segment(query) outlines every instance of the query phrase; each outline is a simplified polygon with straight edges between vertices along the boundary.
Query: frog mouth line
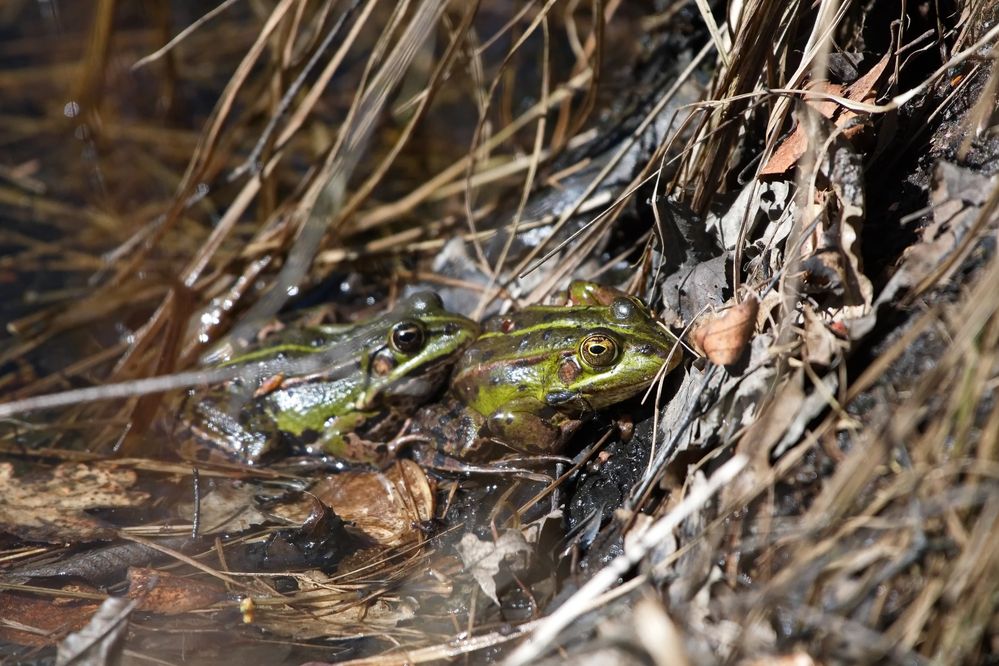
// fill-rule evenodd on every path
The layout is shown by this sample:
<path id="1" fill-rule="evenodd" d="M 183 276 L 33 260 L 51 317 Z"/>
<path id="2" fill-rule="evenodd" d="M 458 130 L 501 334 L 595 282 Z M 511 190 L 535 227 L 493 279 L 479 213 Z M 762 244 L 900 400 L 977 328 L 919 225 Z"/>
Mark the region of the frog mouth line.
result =
<path id="1" fill-rule="evenodd" d="M 419 371 L 413 375 L 403 375 L 383 389 L 384 394 L 397 398 L 407 396 L 422 397 L 437 391 L 445 381 L 447 377 L 448 364 L 439 362 L 434 364 L 426 364 L 420 367 Z"/>
<path id="2" fill-rule="evenodd" d="M 662 372 L 661 368 L 666 366 L 666 360 L 663 358 L 663 363 L 657 371 L 648 375 L 644 375 L 641 379 L 631 382 L 617 384 L 614 389 L 600 389 L 600 394 L 611 398 L 610 405 L 633 396 L 653 385 Z"/>

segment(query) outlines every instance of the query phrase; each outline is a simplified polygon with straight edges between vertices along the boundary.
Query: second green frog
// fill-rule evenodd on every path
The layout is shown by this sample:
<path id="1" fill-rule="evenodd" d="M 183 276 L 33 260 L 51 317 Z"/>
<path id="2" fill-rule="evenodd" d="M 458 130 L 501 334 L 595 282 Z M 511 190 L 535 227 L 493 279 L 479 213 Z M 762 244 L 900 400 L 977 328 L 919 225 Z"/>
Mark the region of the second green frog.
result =
<path id="1" fill-rule="evenodd" d="M 446 311 L 438 295 L 424 291 L 399 302 L 394 309 L 366 321 L 344 326 L 290 327 L 268 337 L 255 348 L 223 364 L 242 370 L 235 379 L 192 391 L 180 416 L 193 436 L 193 456 L 208 459 L 216 452 L 254 465 L 277 453 L 327 454 L 358 461 L 377 458 L 372 443 L 389 440 L 415 408 L 432 398 L 447 380 L 454 360 L 479 333 L 479 325 L 463 316 Z"/>

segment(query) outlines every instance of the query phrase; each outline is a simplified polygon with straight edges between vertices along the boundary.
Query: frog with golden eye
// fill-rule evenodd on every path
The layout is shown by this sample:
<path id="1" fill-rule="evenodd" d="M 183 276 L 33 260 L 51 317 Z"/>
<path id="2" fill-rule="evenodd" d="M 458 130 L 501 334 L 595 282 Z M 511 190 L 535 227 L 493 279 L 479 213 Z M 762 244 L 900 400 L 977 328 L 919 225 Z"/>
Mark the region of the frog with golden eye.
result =
<path id="1" fill-rule="evenodd" d="M 641 301 L 616 290 L 587 282 L 572 283 L 564 305 L 533 305 L 515 313 L 495 317 L 484 323 L 481 335 L 459 356 L 451 380 L 448 401 L 424 408 L 415 420 L 414 431 L 429 436 L 443 454 L 463 460 L 487 460 L 512 452 L 527 454 L 557 454 L 576 430 L 591 415 L 646 390 L 662 371 L 669 372 L 683 360 L 676 338 L 658 321 Z"/>

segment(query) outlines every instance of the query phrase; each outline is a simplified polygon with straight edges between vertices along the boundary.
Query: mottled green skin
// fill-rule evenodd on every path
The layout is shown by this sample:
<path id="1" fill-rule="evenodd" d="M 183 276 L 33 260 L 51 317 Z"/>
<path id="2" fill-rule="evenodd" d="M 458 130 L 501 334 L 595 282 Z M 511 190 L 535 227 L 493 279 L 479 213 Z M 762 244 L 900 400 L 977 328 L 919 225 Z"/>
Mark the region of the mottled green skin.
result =
<path id="1" fill-rule="evenodd" d="M 277 448 L 354 457 L 347 435 L 390 436 L 392 427 L 401 423 L 402 414 L 429 400 L 447 380 L 453 362 L 480 332 L 476 322 L 445 310 L 437 294 L 427 292 L 405 299 L 389 312 L 356 325 L 283 330 L 264 340 L 261 346 L 224 364 L 247 368 L 243 377 L 191 393 L 183 416 L 197 438 L 245 462 L 255 463 Z M 423 327 L 423 344 L 406 354 L 390 344 L 393 327 L 400 322 L 415 322 Z"/>
<path id="2" fill-rule="evenodd" d="M 633 396 L 647 388 L 666 363 L 672 369 L 683 359 L 674 336 L 658 324 L 641 301 L 590 283 L 575 283 L 569 292 L 569 305 L 532 306 L 514 314 L 494 318 L 485 324 L 482 335 L 465 351 L 456 365 L 451 385 L 451 395 L 467 407 L 462 421 L 456 424 L 448 443 L 448 453 L 461 458 L 494 457 L 503 447 L 482 448 L 489 443 L 497 443 L 522 453 L 556 453 L 586 416 Z M 586 361 L 580 347 L 594 334 L 614 340 L 618 352 L 611 363 L 598 367 Z"/>

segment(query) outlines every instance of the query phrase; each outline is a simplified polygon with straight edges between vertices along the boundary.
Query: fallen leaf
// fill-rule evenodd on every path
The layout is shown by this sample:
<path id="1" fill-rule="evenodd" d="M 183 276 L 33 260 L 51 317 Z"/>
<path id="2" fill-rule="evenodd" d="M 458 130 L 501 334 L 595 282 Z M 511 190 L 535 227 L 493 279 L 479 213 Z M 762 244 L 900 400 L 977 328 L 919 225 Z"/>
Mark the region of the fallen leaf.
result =
<path id="1" fill-rule="evenodd" d="M 892 53 L 889 51 L 865 74 L 847 86 L 844 90 L 844 96 L 851 100 L 861 102 L 873 102 L 876 98 L 876 86 L 891 60 Z M 858 116 L 858 112 L 842 107 L 836 119 L 837 126 L 844 127 L 854 118 Z M 856 134 L 862 130 L 862 124 L 844 129 L 847 139 L 853 139 Z"/>
<path id="2" fill-rule="evenodd" d="M 709 212 L 705 218 L 705 224 L 709 231 L 717 237 L 719 246 L 728 253 L 735 249 L 741 238 L 751 237 L 759 224 L 764 223 L 770 227 L 782 221 L 791 199 L 791 187 L 788 182 L 778 180 L 761 182 L 750 180 L 743 187 L 736 200 L 720 214 Z"/>
<path id="3" fill-rule="evenodd" d="M 45 647 L 54 645 L 68 633 L 84 628 L 101 603 L 92 600 L 66 596 L 44 597 L 7 592 L 0 593 L 0 640 L 30 647 Z M 77 585 L 63 589 L 78 589 Z"/>
<path id="4" fill-rule="evenodd" d="M 148 493 L 130 490 L 137 477 L 133 470 L 119 467 L 109 463 L 62 463 L 50 471 L 35 472 L 19 477 L 14 477 L 14 467 L 9 463 L 1 463 L 0 471 L 0 528 L 23 539 L 53 543 L 66 543 L 110 538 L 115 535 L 115 529 L 85 512 L 89 509 L 131 507 L 140 505 L 149 499 Z"/>
<path id="5" fill-rule="evenodd" d="M 817 137 L 808 137 L 803 124 L 799 121 L 791 133 L 781 140 L 771 157 L 760 172 L 761 177 L 783 174 L 790 170 L 807 150 L 809 143 L 815 143 Z M 836 95 L 857 102 L 871 102 L 876 96 L 875 86 L 882 76 L 890 60 L 890 53 L 886 53 L 869 71 L 846 87 L 830 82 L 820 82 L 809 88 L 812 92 Z M 863 130 L 864 125 L 858 124 L 847 127 L 854 119 L 868 115 L 853 111 L 832 100 L 817 97 L 805 100 L 806 104 L 827 119 L 834 120 L 836 126 L 844 129 L 843 133 L 847 139 L 852 139 Z"/>
<path id="6" fill-rule="evenodd" d="M 663 288 L 664 303 L 668 309 L 676 313 L 681 320 L 689 320 L 706 307 L 719 307 L 724 301 L 724 294 L 728 286 L 727 257 L 723 255 L 704 261 L 699 261 L 691 267 L 682 269 L 671 275 L 664 281 Z"/>
<path id="7" fill-rule="evenodd" d="M 349 525 L 328 506 L 311 494 L 304 494 L 303 499 L 311 508 L 310 514 L 299 524 L 272 532 L 266 540 L 251 545 L 245 550 L 233 551 L 228 558 L 230 567 L 240 570 L 265 571 L 274 572 L 316 567 L 326 572 L 338 568 L 344 560 L 372 545 L 372 539 Z M 297 512 L 302 504 L 297 502 L 290 506 Z"/>
<path id="8" fill-rule="evenodd" d="M 807 151 L 810 141 L 803 122 L 799 119 L 791 133 L 783 138 L 775 149 L 767 163 L 760 171 L 760 177 L 784 174 L 796 165 L 801 156 Z M 832 119 L 838 107 L 837 103 L 824 98 L 806 99 L 804 103 L 821 114 L 824 118 Z M 809 89 L 813 92 L 835 95 L 842 95 L 842 88 L 837 84 L 826 82 L 820 82 Z"/>
<path id="9" fill-rule="evenodd" d="M 691 332 L 691 338 L 697 347 L 713 362 L 719 365 L 730 365 L 739 360 L 755 328 L 759 302 L 754 295 L 742 302 L 717 314 L 710 315 L 702 319 Z"/>
<path id="10" fill-rule="evenodd" d="M 126 596 L 137 601 L 139 610 L 167 615 L 179 614 L 208 607 L 225 598 L 227 592 L 218 586 L 192 578 L 188 578 L 149 568 L 131 567 L 128 571 L 129 590 Z"/>
<path id="11" fill-rule="evenodd" d="M 816 314 L 809 304 L 804 304 L 803 308 L 804 320 L 804 334 L 803 338 L 804 346 L 803 359 L 813 366 L 829 367 L 837 355 L 843 353 L 848 346 L 846 342 L 837 337 Z"/>
<path id="12" fill-rule="evenodd" d="M 381 545 L 392 546 L 423 540 L 420 524 L 433 518 L 435 511 L 435 493 L 430 481 L 420 466 L 412 460 L 399 460 L 388 472 L 347 472 L 329 476 L 319 481 L 312 489 L 313 494 L 330 507 L 343 519 L 350 522 Z"/>
<path id="13" fill-rule="evenodd" d="M 528 557 L 532 550 L 519 530 L 506 530 L 494 541 L 481 540 L 472 533 L 466 533 L 459 544 L 458 551 L 467 570 L 473 577 L 486 595 L 498 605 L 499 601 L 496 592 L 496 578 L 507 560 L 513 561 L 508 565 L 512 571 L 526 567 Z"/>

